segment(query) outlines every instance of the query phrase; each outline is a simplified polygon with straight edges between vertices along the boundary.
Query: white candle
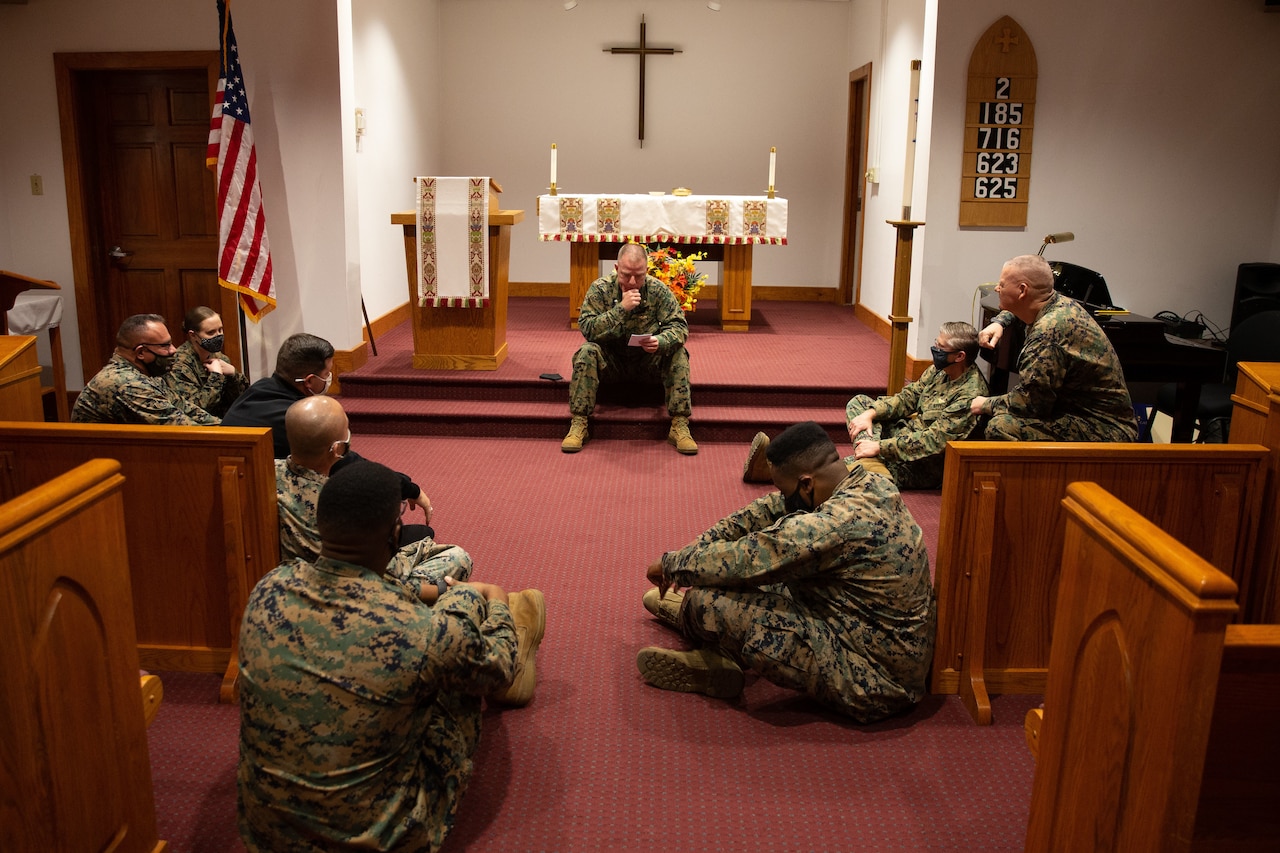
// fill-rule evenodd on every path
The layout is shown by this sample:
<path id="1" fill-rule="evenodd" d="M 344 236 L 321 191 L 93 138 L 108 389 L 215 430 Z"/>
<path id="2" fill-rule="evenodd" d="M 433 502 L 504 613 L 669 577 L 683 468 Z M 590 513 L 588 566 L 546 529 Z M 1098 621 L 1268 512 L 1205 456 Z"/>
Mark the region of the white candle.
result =
<path id="1" fill-rule="evenodd" d="M 768 188 L 773 190 L 775 183 L 776 153 L 776 147 L 771 147 L 770 154 L 769 167 Z"/>
<path id="2" fill-rule="evenodd" d="M 904 217 L 908 217 L 912 205 L 914 161 L 915 161 L 917 124 L 921 60 L 912 60 L 911 67 L 910 94 L 905 165 L 903 200 Z"/>
<path id="3" fill-rule="evenodd" d="M 550 185 L 555 186 L 557 179 L 557 147 L 555 143 L 551 143 L 551 150 Z"/>

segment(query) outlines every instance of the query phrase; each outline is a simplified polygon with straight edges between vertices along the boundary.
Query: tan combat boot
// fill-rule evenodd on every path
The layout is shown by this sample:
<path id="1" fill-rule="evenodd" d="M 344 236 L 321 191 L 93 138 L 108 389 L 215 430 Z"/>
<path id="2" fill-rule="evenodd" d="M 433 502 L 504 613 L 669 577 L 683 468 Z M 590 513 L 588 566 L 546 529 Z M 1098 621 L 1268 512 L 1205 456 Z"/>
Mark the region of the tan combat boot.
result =
<path id="1" fill-rule="evenodd" d="M 573 453 L 580 451 L 588 439 L 588 420 L 586 416 L 573 416 L 570 430 L 562 442 L 562 452 Z"/>
<path id="2" fill-rule="evenodd" d="M 676 448 L 678 452 L 687 455 L 694 455 L 698 452 L 698 448 L 689 431 L 689 422 L 687 417 L 673 417 L 667 441 Z"/>
<path id="3" fill-rule="evenodd" d="M 772 483 L 770 468 L 766 455 L 770 441 L 769 437 L 763 432 L 758 432 L 753 438 L 749 453 L 743 468 L 743 481 L 751 483 Z"/>
<path id="4" fill-rule="evenodd" d="M 665 596 L 660 596 L 657 588 L 653 587 L 646 591 L 642 598 L 643 606 L 661 622 L 679 631 L 679 612 L 684 596 L 682 592 L 669 589 Z"/>
<path id="5" fill-rule="evenodd" d="M 546 611 L 543 593 L 535 588 L 508 594 L 508 605 L 516 627 L 517 639 L 517 653 L 516 668 L 512 684 L 505 690 L 494 695 L 490 698 L 499 704 L 520 707 L 527 705 L 533 697 L 536 684 L 536 652 L 545 632 Z"/>

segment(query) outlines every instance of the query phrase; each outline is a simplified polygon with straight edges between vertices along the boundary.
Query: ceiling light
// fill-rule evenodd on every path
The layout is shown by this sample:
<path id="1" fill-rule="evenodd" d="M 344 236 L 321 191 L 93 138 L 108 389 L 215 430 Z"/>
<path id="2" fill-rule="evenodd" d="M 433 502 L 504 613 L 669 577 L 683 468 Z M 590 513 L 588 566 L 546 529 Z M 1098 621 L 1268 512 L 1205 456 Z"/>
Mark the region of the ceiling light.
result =
<path id="1" fill-rule="evenodd" d="M 578 4 L 578 0 L 566 0 L 563 5 L 564 11 L 569 11 L 575 8 Z"/>
<path id="2" fill-rule="evenodd" d="M 707 8 L 713 11 L 717 12 L 721 10 L 722 4 L 716 0 L 710 0 L 707 4 Z"/>

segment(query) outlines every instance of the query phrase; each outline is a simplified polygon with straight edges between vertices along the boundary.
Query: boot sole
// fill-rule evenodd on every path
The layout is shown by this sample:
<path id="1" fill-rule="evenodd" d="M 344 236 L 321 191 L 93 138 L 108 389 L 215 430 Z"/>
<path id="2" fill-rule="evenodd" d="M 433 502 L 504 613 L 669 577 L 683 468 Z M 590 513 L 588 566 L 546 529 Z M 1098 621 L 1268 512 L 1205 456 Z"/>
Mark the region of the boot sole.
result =
<path id="1" fill-rule="evenodd" d="M 699 652 L 679 652 L 668 649 L 649 647 L 641 650 L 637 656 L 637 665 L 645 682 L 661 689 L 689 693 L 698 693 L 715 698 L 731 699 L 740 695 L 744 684 L 744 675 L 736 665 L 715 664 L 708 666 Z"/>
<path id="2" fill-rule="evenodd" d="M 686 455 L 695 455 L 699 452 L 696 447 L 692 449 L 684 449 L 679 447 L 677 440 L 669 436 L 666 442 L 676 448 L 679 453 Z"/>

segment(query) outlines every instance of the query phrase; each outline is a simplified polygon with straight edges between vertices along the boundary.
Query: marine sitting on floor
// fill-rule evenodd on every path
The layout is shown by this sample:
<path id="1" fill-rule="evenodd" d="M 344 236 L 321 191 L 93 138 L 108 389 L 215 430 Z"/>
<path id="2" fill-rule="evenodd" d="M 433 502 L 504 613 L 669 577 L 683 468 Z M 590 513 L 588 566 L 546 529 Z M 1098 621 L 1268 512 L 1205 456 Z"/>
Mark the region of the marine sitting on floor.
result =
<path id="1" fill-rule="evenodd" d="M 744 689 L 744 666 L 783 687 L 795 689 L 864 724 L 907 710 L 923 697 L 934 644 L 935 604 L 922 533 L 890 480 L 841 460 L 833 442 L 819 425 L 811 421 L 787 428 L 769 446 L 767 455 L 777 492 L 766 495 L 719 522 L 684 548 L 664 554 L 646 573 L 655 587 L 644 596 L 645 608 L 698 646 L 690 652 L 648 646 L 638 653 L 637 665 L 646 683 L 665 689 L 733 699 Z"/>

